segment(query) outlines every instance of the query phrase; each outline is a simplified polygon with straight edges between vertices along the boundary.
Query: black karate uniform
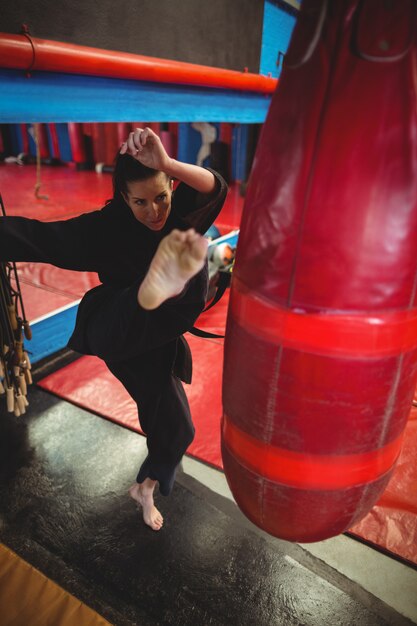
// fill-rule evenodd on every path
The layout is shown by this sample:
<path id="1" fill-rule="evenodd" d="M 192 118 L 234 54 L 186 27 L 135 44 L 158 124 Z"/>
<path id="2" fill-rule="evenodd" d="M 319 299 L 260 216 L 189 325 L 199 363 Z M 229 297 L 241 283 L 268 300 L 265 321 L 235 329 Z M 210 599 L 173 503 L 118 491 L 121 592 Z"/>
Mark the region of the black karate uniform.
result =
<path id="1" fill-rule="evenodd" d="M 75 329 L 68 343 L 69 347 L 83 354 L 95 355 L 103 359 L 110 370 L 123 384 L 138 406 L 141 426 L 147 437 L 148 455 L 138 472 L 137 483 L 148 477 L 159 482 L 160 493 L 167 496 L 172 489 L 176 468 L 195 434 L 187 399 L 181 381 L 191 383 L 191 353 L 182 334 L 191 328 L 205 305 L 208 286 L 208 264 L 188 282 L 181 294 L 168 300 L 155 310 L 149 311 L 142 309 L 137 302 L 137 292 L 161 239 L 175 228 L 182 230 L 192 227 L 203 235 L 219 214 L 227 194 L 227 186 L 222 177 L 213 171 L 216 181 L 215 192 L 204 195 L 181 182 L 173 194 L 170 214 L 163 229 L 156 232 L 141 224 L 121 197 L 112 200 L 102 209 L 64 221 L 46 222 L 20 217 L 0 217 L 0 260 L 45 262 L 66 269 L 97 272 L 102 284 L 87 292 L 79 305 Z"/>

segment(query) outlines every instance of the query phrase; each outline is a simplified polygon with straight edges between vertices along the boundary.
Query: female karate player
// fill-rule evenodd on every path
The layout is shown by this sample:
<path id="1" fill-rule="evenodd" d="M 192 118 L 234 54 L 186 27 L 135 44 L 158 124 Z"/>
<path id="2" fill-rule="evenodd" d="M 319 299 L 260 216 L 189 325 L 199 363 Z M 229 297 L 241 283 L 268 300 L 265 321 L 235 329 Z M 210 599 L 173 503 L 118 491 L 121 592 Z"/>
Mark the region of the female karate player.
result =
<path id="1" fill-rule="evenodd" d="M 207 243 L 203 235 L 214 221 L 222 208 L 228 188 L 221 176 L 212 170 L 180 162 L 168 156 L 158 136 L 150 128 L 138 129 L 129 135 L 116 159 L 113 180 L 113 197 L 102 209 L 64 221 L 46 222 L 20 217 L 0 217 L 0 260 L 45 262 L 66 269 L 97 272 L 102 283 L 86 293 L 79 305 L 75 329 L 67 345 L 80 353 L 95 355 L 103 359 L 110 370 L 123 384 L 138 406 L 141 427 L 147 437 L 148 455 L 139 470 L 136 481 L 129 490 L 130 495 L 142 508 L 144 521 L 154 530 L 160 530 L 164 520 L 154 504 L 154 490 L 157 483 L 161 495 L 169 495 L 173 486 L 177 466 L 195 434 L 188 403 L 181 381 L 191 383 L 191 353 L 182 334 L 191 328 L 204 307 L 208 288 Z M 173 178 L 181 182 L 173 192 Z"/>

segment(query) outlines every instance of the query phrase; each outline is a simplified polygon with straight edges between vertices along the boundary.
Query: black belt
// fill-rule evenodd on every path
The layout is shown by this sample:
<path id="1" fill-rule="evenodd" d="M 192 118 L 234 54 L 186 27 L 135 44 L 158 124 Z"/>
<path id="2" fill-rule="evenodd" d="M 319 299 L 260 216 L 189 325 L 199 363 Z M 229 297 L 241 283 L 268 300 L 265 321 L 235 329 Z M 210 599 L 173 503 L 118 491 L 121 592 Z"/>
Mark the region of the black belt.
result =
<path id="1" fill-rule="evenodd" d="M 218 276 L 219 276 L 216 288 L 216 292 L 214 296 L 209 305 L 206 306 L 202 313 L 206 312 L 216 304 L 220 299 L 223 295 L 225 291 L 230 284 L 231 278 L 231 265 L 230 267 L 219 270 Z M 224 338 L 224 335 L 213 333 L 208 332 L 193 326 L 188 332 L 193 335 L 204 338 Z"/>

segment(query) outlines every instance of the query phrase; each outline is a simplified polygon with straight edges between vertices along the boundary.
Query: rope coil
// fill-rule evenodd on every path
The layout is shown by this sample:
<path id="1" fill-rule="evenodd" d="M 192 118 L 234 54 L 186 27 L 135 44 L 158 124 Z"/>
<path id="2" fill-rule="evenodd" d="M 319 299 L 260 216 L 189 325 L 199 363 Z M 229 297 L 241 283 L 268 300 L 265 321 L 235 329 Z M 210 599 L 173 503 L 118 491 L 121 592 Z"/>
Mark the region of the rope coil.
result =
<path id="1" fill-rule="evenodd" d="M 16 266 L 14 262 L 0 262 L 0 395 L 6 396 L 7 411 L 14 413 L 17 417 L 25 413 L 28 402 L 26 397 L 27 393 L 27 385 L 32 382 L 30 359 L 24 347 L 23 337 L 30 340 L 31 334 L 29 323 L 26 319 Z M 0 204 L 2 215 L 6 215 L 4 205 L 0 194 Z"/>

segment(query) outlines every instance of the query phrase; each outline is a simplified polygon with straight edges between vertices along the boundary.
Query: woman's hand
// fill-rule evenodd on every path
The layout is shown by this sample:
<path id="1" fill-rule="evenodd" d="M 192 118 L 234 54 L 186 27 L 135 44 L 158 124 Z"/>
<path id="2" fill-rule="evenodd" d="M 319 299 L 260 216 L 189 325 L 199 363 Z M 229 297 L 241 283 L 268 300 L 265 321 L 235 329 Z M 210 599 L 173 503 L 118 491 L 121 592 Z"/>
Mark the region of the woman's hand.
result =
<path id="1" fill-rule="evenodd" d="M 153 169 L 165 172 L 169 177 L 177 179 L 185 183 L 194 189 L 202 193 L 213 193 L 216 187 L 216 180 L 212 172 L 199 166 L 181 162 L 169 157 L 165 150 L 159 137 L 149 128 L 142 129 L 138 127 L 135 131 L 130 133 L 127 141 L 123 143 L 120 150 L 120 154 L 129 154 L 144 165 Z"/>
<path id="2" fill-rule="evenodd" d="M 149 128 L 142 129 L 137 127 L 135 131 L 130 133 L 127 141 L 123 143 L 120 150 L 120 154 L 129 154 L 137 160 L 147 167 L 157 170 L 165 171 L 169 169 L 171 160 L 165 150 L 159 137 Z"/>

